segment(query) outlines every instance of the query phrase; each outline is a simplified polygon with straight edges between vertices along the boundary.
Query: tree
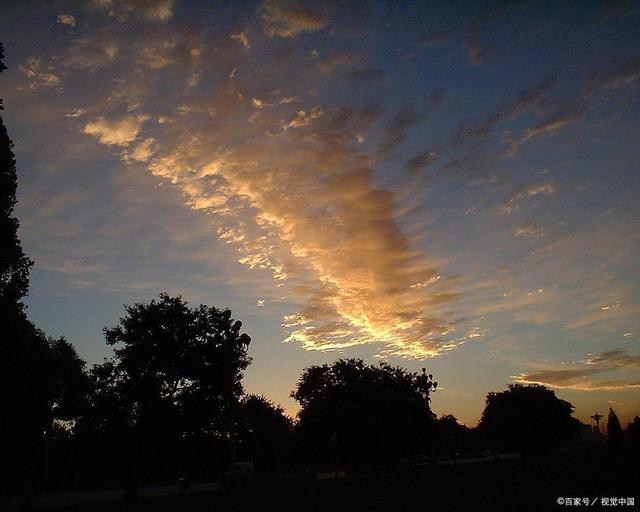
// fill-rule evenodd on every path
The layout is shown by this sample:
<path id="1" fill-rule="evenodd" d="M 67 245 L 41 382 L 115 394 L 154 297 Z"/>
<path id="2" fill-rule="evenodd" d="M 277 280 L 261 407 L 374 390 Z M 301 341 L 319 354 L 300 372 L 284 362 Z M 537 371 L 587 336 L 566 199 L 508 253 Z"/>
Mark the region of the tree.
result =
<path id="1" fill-rule="evenodd" d="M 618 418 L 614 410 L 610 408 L 608 413 L 607 424 L 607 431 L 608 441 L 611 447 L 615 447 L 619 446 L 622 442 L 623 438 L 621 426 Z"/>
<path id="2" fill-rule="evenodd" d="M 233 319 L 229 310 L 221 310 L 203 305 L 193 309 L 181 298 L 161 294 L 159 299 L 126 307 L 126 313 L 117 326 L 104 330 L 107 343 L 115 347 L 115 358 L 93 371 L 97 389 L 92 398 L 104 415 L 118 414 L 123 410 L 131 428 L 131 447 L 145 448 L 138 459 L 146 461 L 148 471 L 170 470 L 162 465 L 172 464 L 185 439 L 195 438 L 204 434 L 228 437 L 231 450 L 229 458 L 234 459 L 235 418 L 239 399 L 243 393 L 241 381 L 244 371 L 250 363 L 247 352 L 251 337 L 241 332 L 242 323 Z M 108 429 L 108 419 L 92 418 L 102 429 Z"/>
<path id="3" fill-rule="evenodd" d="M 480 432 L 491 442 L 502 444 L 508 449 L 517 449 L 525 453 L 555 448 L 572 440 L 578 432 L 578 420 L 572 417 L 573 406 L 568 402 L 557 398 L 552 390 L 540 385 L 531 385 L 511 384 L 505 392 L 491 392 L 487 395 L 486 404 L 479 425 Z"/>
<path id="4" fill-rule="evenodd" d="M 460 424 L 455 416 L 449 414 L 444 415 L 437 419 L 436 426 L 436 432 L 437 446 L 439 455 L 457 453 L 468 447 L 470 443 L 471 432 L 467 426 Z"/>
<path id="5" fill-rule="evenodd" d="M 5 314 L 16 314 L 14 310 L 23 308 L 21 300 L 28 293 L 28 277 L 32 262 L 23 252 L 18 236 L 19 221 L 12 215 L 16 202 L 17 181 L 15 156 L 13 152 L 13 144 L 8 135 L 2 116 L 0 116 L 0 257 L 0 310 Z M 3 48 L 0 43 L 0 73 L 6 68 L 2 62 L 4 55 Z M 3 107 L 0 99 L 0 111 Z"/>
<path id="6" fill-rule="evenodd" d="M 632 449 L 636 451 L 640 451 L 640 416 L 635 416 L 632 422 L 629 422 L 626 429 L 629 441 Z"/>
<path id="7" fill-rule="evenodd" d="M 81 396 L 85 390 L 84 364 L 70 344 L 62 338 L 55 340 L 50 339 L 27 318 L 22 299 L 28 294 L 29 274 L 32 262 L 23 252 L 18 236 L 19 221 L 12 215 L 16 202 L 17 175 L 13 145 L 0 115 L 0 354 L 0 451 L 3 460 L 0 466 L 0 500 L 3 493 L 30 493 L 33 485 L 43 481 L 43 454 L 55 420 L 72 421 L 77 414 Z M 5 53 L 0 43 L 0 73 L 6 68 L 2 62 Z M 0 99 L 0 111 L 4 107 Z"/>
<path id="8" fill-rule="evenodd" d="M 241 456 L 254 461 L 257 470 L 266 470 L 277 471 L 281 470 L 282 459 L 285 451 L 290 445 L 293 427 L 292 420 L 284 414 L 284 409 L 262 396 L 254 395 L 248 395 L 243 398 L 239 404 L 238 423 L 238 437 L 240 446 Z"/>
<path id="9" fill-rule="evenodd" d="M 0 360 L 0 409 L 2 413 L 0 424 L 0 440 L 4 461 L 0 466 L 7 470 L 1 483 L 7 487 L 7 492 L 31 492 L 33 485 L 46 481 L 47 467 L 44 459 L 56 422 L 63 422 L 70 425 L 76 420 L 82 409 L 82 401 L 87 391 L 88 383 L 84 369 L 84 362 L 78 356 L 73 346 L 64 339 L 50 339 L 25 318 L 14 324 L 10 334 L 3 331 L 2 356 Z"/>
<path id="10" fill-rule="evenodd" d="M 363 462 L 392 461 L 417 455 L 425 449 L 434 418 L 430 408 L 430 393 L 434 391 L 437 385 L 425 370 L 419 374 L 383 363 L 376 366 L 367 365 L 360 359 L 341 359 L 331 365 L 311 366 L 304 371 L 292 396 L 300 403 L 298 433 L 306 453 L 317 463 L 328 465 L 347 463 L 357 465 Z"/>

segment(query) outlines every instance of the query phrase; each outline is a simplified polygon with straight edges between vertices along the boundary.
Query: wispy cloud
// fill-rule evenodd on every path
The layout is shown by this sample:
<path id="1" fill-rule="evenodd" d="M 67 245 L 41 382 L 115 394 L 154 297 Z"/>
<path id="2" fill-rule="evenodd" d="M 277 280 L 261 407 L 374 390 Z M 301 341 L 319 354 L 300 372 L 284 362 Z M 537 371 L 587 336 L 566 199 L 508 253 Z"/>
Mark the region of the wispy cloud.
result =
<path id="1" fill-rule="evenodd" d="M 59 75 L 55 73 L 52 65 L 44 65 L 42 58 L 36 56 L 32 56 L 27 59 L 25 63 L 19 66 L 20 71 L 29 79 L 28 89 L 35 90 L 43 88 L 54 88 L 61 91 L 61 79 Z"/>
<path id="2" fill-rule="evenodd" d="M 93 4 L 106 12 L 109 16 L 114 18 L 121 22 L 125 22 L 133 18 L 140 18 L 152 21 L 166 21 L 171 17 L 173 12 L 174 0 L 92 0 Z"/>
<path id="3" fill-rule="evenodd" d="M 608 391 L 640 388 L 640 380 L 610 380 L 597 378 L 600 374 L 613 372 L 627 368 L 640 368 L 640 356 L 634 356 L 621 349 L 598 353 L 584 361 L 575 363 L 577 368 L 551 368 L 520 374 L 511 378 L 519 382 L 541 384 L 556 388 L 564 388 L 585 391 L 603 390 Z"/>
<path id="4" fill-rule="evenodd" d="M 305 32 L 315 32 L 325 27 L 327 21 L 324 15 L 316 11 L 301 4 L 287 0 L 266 0 L 262 5 L 262 17 L 265 23 L 265 32 L 270 36 L 277 36 L 285 38 L 293 38 Z"/>

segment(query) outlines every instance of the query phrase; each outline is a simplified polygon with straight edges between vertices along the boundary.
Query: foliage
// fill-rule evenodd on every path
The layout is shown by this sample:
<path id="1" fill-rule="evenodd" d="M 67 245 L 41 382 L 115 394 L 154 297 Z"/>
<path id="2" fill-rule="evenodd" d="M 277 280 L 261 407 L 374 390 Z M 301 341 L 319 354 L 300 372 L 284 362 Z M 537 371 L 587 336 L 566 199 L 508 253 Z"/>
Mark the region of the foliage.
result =
<path id="1" fill-rule="evenodd" d="M 12 215 L 16 202 L 17 177 L 13 145 L 0 116 L 0 319 L 0 416 L 0 451 L 3 460 L 0 466 L 0 498 L 4 488 L 25 491 L 41 478 L 42 472 L 40 463 L 44 436 L 51 432 L 56 420 L 73 421 L 79 413 L 83 396 L 87 390 L 87 382 L 82 361 L 71 344 L 64 339 L 50 339 L 28 320 L 22 300 L 28 293 L 28 277 L 32 262 L 23 252 L 18 236 L 19 221 Z M 2 62 L 4 52 L 0 43 L 0 73 L 6 68 Z"/>
<path id="2" fill-rule="evenodd" d="M 635 416 L 632 422 L 629 422 L 626 429 L 629 441 L 632 448 L 637 451 L 640 451 L 640 416 Z"/>
<path id="3" fill-rule="evenodd" d="M 3 322 L 0 332 L 2 343 L 2 356 L 0 360 L 0 409 L 3 413 L 0 422 L 0 441 L 4 462 L 1 466 L 10 471 L 4 475 L 1 483 L 11 488 L 22 488 L 26 484 L 38 482 L 42 474 L 41 464 L 44 435 L 50 434 L 56 421 L 73 422 L 81 412 L 83 400 L 89 386 L 84 371 L 84 362 L 78 356 L 73 346 L 64 339 L 49 339 L 28 320 L 22 311 L 14 312 L 8 325 Z"/>
<path id="4" fill-rule="evenodd" d="M 0 255 L 0 310 L 5 311 L 16 308 L 22 309 L 21 299 L 28 293 L 28 277 L 32 262 L 23 252 L 18 236 L 19 221 L 12 216 L 16 201 L 17 178 L 15 157 L 13 151 L 13 144 L 7 133 L 2 117 L 0 116 Z M 0 73 L 6 68 L 2 63 L 3 53 L 0 46 Z"/>
<path id="5" fill-rule="evenodd" d="M 253 395 L 247 395 L 241 400 L 238 413 L 238 438 L 240 446 L 240 457 L 245 459 L 254 461 L 257 470 L 280 470 L 284 453 L 289 446 L 291 439 L 293 427 L 292 420 L 284 414 L 284 410 L 263 396 Z"/>
<path id="6" fill-rule="evenodd" d="M 115 466 L 120 458 L 137 467 L 130 470 L 149 477 L 172 474 L 177 465 L 195 467 L 198 458 L 217 441 L 228 445 L 239 400 L 243 393 L 241 381 L 243 372 L 251 362 L 247 352 L 251 337 L 241 332 L 242 323 L 233 319 L 229 310 L 221 310 L 203 305 L 192 309 L 182 298 L 161 294 L 158 300 L 126 306 L 126 314 L 116 326 L 104 329 L 107 344 L 114 346 L 114 357 L 93 368 L 89 373 L 92 384 L 85 413 L 75 426 L 79 437 L 86 446 L 109 446 L 108 453 L 103 455 Z M 215 465 L 210 458 L 206 464 Z"/>
<path id="7" fill-rule="evenodd" d="M 438 386 L 424 370 L 421 375 L 383 363 L 377 366 L 369 365 L 358 359 L 341 359 L 331 365 L 313 366 L 306 369 L 292 395 L 300 404 L 298 432 L 309 456 L 321 463 L 332 464 L 331 457 L 338 458 L 346 463 L 373 462 L 377 460 L 392 460 L 415 455 L 424 450 L 434 419 L 429 403 L 429 395 Z"/>
<path id="8" fill-rule="evenodd" d="M 609 408 L 608 416 L 607 421 L 607 431 L 608 441 L 610 445 L 615 447 L 620 445 L 622 443 L 623 437 L 621 426 L 618 418 L 615 412 L 612 408 Z"/>
<path id="9" fill-rule="evenodd" d="M 506 448 L 519 450 L 528 453 L 536 451 L 555 448 L 572 440 L 578 432 L 579 421 L 572 417 L 573 406 L 568 402 L 557 398 L 552 390 L 540 385 L 531 385 L 511 384 L 506 391 L 496 393 L 492 392 L 487 395 L 486 404 L 479 425 L 480 431 L 491 441 L 504 444 Z"/>
<path id="10" fill-rule="evenodd" d="M 115 347 L 115 360 L 109 367 L 115 372 L 113 385 L 127 402 L 136 424 L 151 428 L 158 428 L 160 422 L 184 432 L 215 429 L 220 426 L 222 417 L 243 392 L 241 382 L 243 372 L 251 362 L 246 352 L 251 338 L 240 331 L 243 323 L 231 319 L 231 312 L 202 305 L 192 310 L 180 297 L 173 298 L 161 293 L 160 300 L 126 306 L 126 316 L 120 319 L 119 325 L 104 330 L 107 343 Z"/>

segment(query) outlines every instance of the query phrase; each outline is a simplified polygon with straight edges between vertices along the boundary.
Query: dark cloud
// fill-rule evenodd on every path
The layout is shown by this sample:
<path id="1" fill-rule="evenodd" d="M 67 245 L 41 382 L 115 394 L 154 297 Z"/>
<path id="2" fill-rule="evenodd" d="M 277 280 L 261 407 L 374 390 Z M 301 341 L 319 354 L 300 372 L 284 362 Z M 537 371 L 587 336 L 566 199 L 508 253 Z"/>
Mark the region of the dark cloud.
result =
<path id="1" fill-rule="evenodd" d="M 538 83 L 522 91 L 511 101 L 503 105 L 496 111 L 482 121 L 474 121 L 467 119 L 462 121 L 452 135 L 452 139 L 457 142 L 463 142 L 469 140 L 485 140 L 496 128 L 500 124 L 514 118 L 516 116 L 524 113 L 537 104 L 552 87 L 554 87 L 557 81 L 555 77 L 550 76 Z"/>
<path id="2" fill-rule="evenodd" d="M 634 82 L 640 79 L 640 57 L 636 56 L 623 63 L 608 73 L 595 76 L 591 81 L 588 92 L 592 92 L 596 89 L 600 88 L 605 89 L 614 89 Z"/>
<path id="3" fill-rule="evenodd" d="M 624 349 L 616 349 L 604 352 L 595 355 L 586 361 L 587 364 L 597 365 L 601 365 L 609 367 L 621 368 L 626 367 L 640 367 L 640 355 L 629 355 Z"/>
<path id="4" fill-rule="evenodd" d="M 636 14 L 640 11 L 640 4 L 635 0 L 606 0 L 602 2 L 602 6 L 596 17 L 596 21 L 602 23 L 610 21 L 614 19 L 624 18 Z"/>
<path id="5" fill-rule="evenodd" d="M 386 72 L 379 68 L 368 67 L 370 68 L 364 68 L 346 71 L 341 75 L 343 79 L 357 85 L 372 85 L 380 82 L 385 78 Z"/>
<path id="6" fill-rule="evenodd" d="M 380 158 L 388 158 L 406 139 L 410 130 L 425 119 L 425 114 L 415 110 L 413 106 L 407 105 L 396 112 L 386 124 L 384 128 L 382 138 L 376 150 L 376 155 Z"/>
<path id="7" fill-rule="evenodd" d="M 293 38 L 305 32 L 314 32 L 324 28 L 327 22 L 325 15 L 298 2 L 283 0 L 266 0 L 262 5 L 262 17 L 265 23 L 265 32 L 272 37 L 276 36 L 286 38 Z"/>
<path id="8" fill-rule="evenodd" d="M 430 165 L 436 161 L 437 155 L 435 151 L 430 150 L 426 150 L 417 154 L 413 157 L 406 161 L 402 168 L 411 173 L 417 173 L 423 170 Z"/>
<path id="9" fill-rule="evenodd" d="M 630 355 L 623 349 L 614 349 L 596 355 L 582 362 L 577 362 L 582 366 L 575 368 L 563 368 L 547 369 L 526 373 L 513 377 L 517 382 L 541 384 L 557 388 L 564 388 L 588 391 L 593 390 L 616 390 L 640 388 L 640 380 L 606 380 L 594 378 L 598 375 L 628 368 L 636 368 L 640 366 L 640 355 Z"/>
<path id="10" fill-rule="evenodd" d="M 488 43 L 485 40 L 486 33 L 492 23 L 504 17 L 509 8 L 525 3 L 529 0 L 494 0 L 489 2 L 483 10 L 475 17 L 470 22 L 467 33 L 467 51 L 469 62 L 473 65 L 477 65 L 481 63 L 483 59 L 490 50 Z"/>

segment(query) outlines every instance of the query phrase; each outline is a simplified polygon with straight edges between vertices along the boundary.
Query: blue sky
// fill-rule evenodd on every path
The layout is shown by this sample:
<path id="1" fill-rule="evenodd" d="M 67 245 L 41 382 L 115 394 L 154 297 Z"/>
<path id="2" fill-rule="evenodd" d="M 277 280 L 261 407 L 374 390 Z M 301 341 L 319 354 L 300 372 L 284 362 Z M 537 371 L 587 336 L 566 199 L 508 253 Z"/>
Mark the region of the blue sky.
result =
<path id="1" fill-rule="evenodd" d="M 625 421 L 640 413 L 639 237 L 640 71 L 639 4 L 632 1 L 592 2 L 503 1 L 499 2 L 198 2 L 183 0 L 87 0 L 60 2 L 9 2 L 0 21 L 8 69 L 1 78 L 5 120 L 14 142 L 19 172 L 19 215 L 24 249 L 35 260 L 28 303 L 31 318 L 51 335 L 66 335 L 89 363 L 111 355 L 100 330 L 116 323 L 126 303 L 149 300 L 162 291 L 199 303 L 231 308 L 253 338 L 246 388 L 265 395 L 296 413 L 289 394 L 304 367 L 345 357 L 383 359 L 416 370 L 427 366 L 442 386 L 433 397 L 434 409 L 475 425 L 487 394 L 515 381 L 543 383 L 574 404 L 580 419 L 613 406 Z"/>

